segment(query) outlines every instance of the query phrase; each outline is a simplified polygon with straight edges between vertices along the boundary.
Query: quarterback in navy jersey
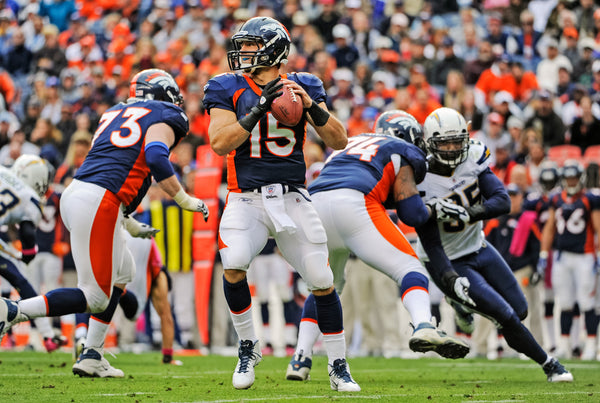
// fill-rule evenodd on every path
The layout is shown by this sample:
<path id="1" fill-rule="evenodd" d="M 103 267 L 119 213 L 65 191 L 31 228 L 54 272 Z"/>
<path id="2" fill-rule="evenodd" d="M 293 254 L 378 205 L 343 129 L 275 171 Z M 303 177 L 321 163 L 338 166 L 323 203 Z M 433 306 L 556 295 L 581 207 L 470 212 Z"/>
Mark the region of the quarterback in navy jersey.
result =
<path id="1" fill-rule="evenodd" d="M 438 216 L 438 225 L 444 249 L 458 275 L 467 277 L 470 283 L 469 294 L 476 305 L 465 304 L 452 301 L 452 305 L 457 307 L 457 317 L 464 316 L 464 307 L 490 318 L 499 325 L 509 346 L 526 355 L 542 366 L 549 382 L 571 382 L 574 378 L 557 360 L 546 353 L 521 322 L 527 315 L 527 302 L 510 268 L 493 246 L 485 241 L 482 229 L 482 220 L 493 218 L 508 213 L 510 206 L 510 199 L 502 183 L 489 169 L 489 150 L 482 143 L 469 139 L 469 125 L 460 113 L 450 108 L 439 108 L 428 116 L 424 124 L 425 141 L 432 157 L 426 178 L 418 187 L 425 202 L 438 199 L 452 200 L 459 207 L 460 213 L 453 216 Z M 432 262 L 424 248 L 424 241 L 420 238 L 417 251 L 420 258 L 426 261 L 426 268 L 430 267 Z"/>
<path id="2" fill-rule="evenodd" d="M 376 124 L 377 133 L 367 133 L 352 137 L 344 150 L 335 152 L 329 157 L 316 180 L 311 183 L 309 190 L 314 205 L 326 229 L 330 263 L 333 272 L 336 289 L 341 292 L 345 282 L 344 270 L 350 253 L 395 281 L 400 288 L 402 301 L 410 315 L 415 327 L 409 342 L 410 349 L 417 352 L 434 351 L 446 358 L 462 358 L 470 351 L 467 344 L 440 331 L 432 323 L 426 270 L 420 262 L 410 244 L 402 232 L 389 217 L 385 205 L 387 201 L 395 207 L 399 217 L 407 224 L 416 227 L 419 235 L 423 236 L 422 227 L 432 215 L 420 198 L 416 185 L 422 181 L 426 173 L 427 165 L 424 152 L 410 142 L 422 137 L 422 128 L 411 115 L 402 111 L 388 111 L 380 116 Z M 309 296 L 305 302 L 296 352 L 288 367 L 286 378 L 290 380 L 307 380 L 312 361 L 312 348 L 319 335 L 313 297 Z M 468 282 L 466 278 L 459 278 L 446 258 L 436 269 L 452 277 L 447 287 L 452 291 L 456 285 L 461 295 L 457 298 L 468 300 Z M 437 234 L 437 253 L 444 254 Z M 433 229 L 436 235 L 438 230 L 434 225 Z M 435 244 L 434 239 L 427 246 Z"/>
<path id="3" fill-rule="evenodd" d="M 119 299 L 126 283 L 133 279 L 135 264 L 125 242 L 123 231 L 127 230 L 132 236 L 151 237 L 156 230 L 129 217 L 143 198 L 153 177 L 161 188 L 184 209 L 199 212 L 207 219 L 208 210 L 202 200 L 189 196 L 179 183 L 169 159 L 170 150 L 187 134 L 188 120 L 181 107 L 183 100 L 176 82 L 170 74 L 157 68 L 139 72 L 131 79 L 129 99 L 110 108 L 103 114 L 93 138 L 92 147 L 83 164 L 62 195 L 60 203 L 61 217 L 70 233 L 71 247 L 78 277 L 78 288 L 53 290 L 42 296 L 21 300 L 18 304 L 5 299 L 0 302 L 0 319 L 1 337 L 13 324 L 32 318 L 46 316 L 60 316 L 71 313 L 92 312 L 86 346 L 73 367 L 73 372 L 81 376 L 104 377 L 124 377 L 123 371 L 114 368 L 104 359 L 102 346 Z"/>
<path id="4" fill-rule="evenodd" d="M 541 272 L 547 264 L 550 249 L 554 249 L 553 258 L 552 283 L 555 295 L 561 308 L 560 328 L 561 334 L 558 344 L 557 355 L 569 358 L 572 350 L 569 341 L 573 320 L 575 303 L 577 303 L 584 316 L 587 337 L 581 358 L 585 360 L 595 360 L 597 353 L 597 338 L 598 316 L 595 310 L 595 302 L 597 260 L 600 256 L 597 240 L 600 235 L 600 195 L 584 189 L 585 175 L 582 163 L 575 160 L 566 160 L 562 168 L 562 192 L 551 196 L 548 218 L 543 230 L 541 251 L 538 265 Z"/>
<path id="5" fill-rule="evenodd" d="M 322 320 L 319 324 L 328 353 L 330 383 L 332 390 L 353 392 L 361 389 L 352 378 L 346 362 L 341 305 L 333 284 L 333 276 L 329 268 L 325 231 L 304 187 L 306 170 L 303 153 L 307 124 L 311 124 L 327 146 L 341 150 L 347 145 L 347 135 L 341 122 L 327 111 L 324 89 L 320 80 L 311 74 L 303 73 L 280 74 L 280 66 L 286 63 L 291 43 L 288 31 L 280 22 L 268 17 L 255 17 L 245 22 L 232 37 L 233 50 L 227 52 L 230 69 L 240 73 L 225 74 L 212 78 L 205 87 L 204 104 L 210 115 L 209 136 L 212 149 L 219 155 L 227 155 L 227 179 L 229 191 L 219 230 L 219 250 L 224 268 L 224 292 L 239 340 L 238 361 L 231 381 L 236 389 L 246 389 L 253 385 L 255 378 L 254 368 L 262 358 L 252 322 L 251 299 L 246 275 L 250 262 L 263 248 L 269 236 L 273 237 L 284 257 L 304 279 L 316 300 L 316 308 Z M 272 101 L 281 95 L 284 84 L 290 88 L 303 103 L 304 113 L 298 124 L 292 128 L 276 121 L 270 111 Z"/>

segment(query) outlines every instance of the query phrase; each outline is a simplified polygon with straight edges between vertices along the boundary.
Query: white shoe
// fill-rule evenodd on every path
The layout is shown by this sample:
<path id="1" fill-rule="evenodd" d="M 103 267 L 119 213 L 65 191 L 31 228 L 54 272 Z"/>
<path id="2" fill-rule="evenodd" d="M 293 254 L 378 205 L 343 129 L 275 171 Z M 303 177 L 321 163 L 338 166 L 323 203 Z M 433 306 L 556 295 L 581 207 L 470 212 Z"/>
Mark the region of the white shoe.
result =
<path id="1" fill-rule="evenodd" d="M 581 360 L 588 361 L 594 361 L 596 358 L 597 353 L 596 348 L 596 337 L 588 337 L 586 340 L 584 349 L 581 355 Z"/>
<path id="2" fill-rule="evenodd" d="M 250 340 L 242 340 L 238 343 L 240 344 L 238 351 L 238 362 L 232 377 L 232 384 L 237 389 L 248 389 L 253 385 L 255 378 L 254 368 L 262 359 L 261 352 L 258 341 L 254 342 Z"/>
<path id="3" fill-rule="evenodd" d="M 8 299 L 4 298 L 0 298 L 0 339 L 5 335 L 12 326 L 22 321 L 27 320 L 20 312 L 20 309 L 17 303 Z"/>
<path id="4" fill-rule="evenodd" d="M 72 368 L 73 373 L 81 377 L 120 378 L 124 377 L 124 372 L 111 366 L 109 362 L 104 358 L 102 349 L 89 348 L 85 348 L 77 361 Z"/>
<path id="5" fill-rule="evenodd" d="M 470 347 L 463 341 L 448 335 L 443 331 L 436 328 L 431 322 L 421 322 L 414 330 L 412 336 L 409 341 L 409 346 L 412 351 L 424 353 L 430 351 L 434 351 L 443 357 L 452 359 L 463 358 L 469 353 Z"/>
<path id="6" fill-rule="evenodd" d="M 542 367 L 547 377 L 548 382 L 573 382 L 573 376 L 570 372 L 566 370 L 560 362 L 553 357 L 552 360 Z"/>
<path id="7" fill-rule="evenodd" d="M 305 381 L 310 379 L 310 371 L 312 367 L 312 362 L 311 358 L 303 356 L 302 354 L 294 354 L 288 366 L 286 373 L 286 380 L 292 380 Z"/>
<path id="8" fill-rule="evenodd" d="M 343 392 L 355 392 L 362 391 L 360 387 L 353 379 L 350 373 L 348 365 L 345 359 L 336 359 L 333 364 L 328 364 L 330 380 L 330 385 L 332 390 Z"/>

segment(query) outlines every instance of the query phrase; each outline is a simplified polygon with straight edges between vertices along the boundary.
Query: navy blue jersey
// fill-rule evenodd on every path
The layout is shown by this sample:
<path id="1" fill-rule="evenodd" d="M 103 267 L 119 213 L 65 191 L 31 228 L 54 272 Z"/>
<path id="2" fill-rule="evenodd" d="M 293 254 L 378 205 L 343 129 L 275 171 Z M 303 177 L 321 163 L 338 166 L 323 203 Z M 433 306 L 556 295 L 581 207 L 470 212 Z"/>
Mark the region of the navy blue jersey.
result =
<path id="1" fill-rule="evenodd" d="M 551 200 L 554 194 L 547 195 L 536 192 L 528 194 L 525 199 L 523 203 L 523 211 L 534 211 L 537 215 L 538 225 L 539 223 L 541 228 L 546 222 L 548 218 L 548 211 L 551 205 Z"/>
<path id="2" fill-rule="evenodd" d="M 56 238 L 56 227 L 58 223 L 59 209 L 59 194 L 52 192 L 46 199 L 45 203 L 42 210 L 42 218 L 38 225 L 36 233 L 36 244 L 37 242 L 39 252 L 53 252 L 53 248 Z"/>
<path id="3" fill-rule="evenodd" d="M 189 121 L 183 110 L 174 104 L 160 101 L 132 99 L 130 102 L 118 104 L 107 110 L 102 116 L 94 136 L 91 149 L 83 164 L 76 173 L 75 179 L 96 184 L 114 193 L 117 197 L 126 207 L 125 213 L 132 213 L 146 193 L 151 183 L 151 177 L 150 170 L 146 162 L 144 149 L 147 130 L 151 126 L 158 123 L 164 123 L 170 126 L 175 134 L 175 142 L 173 147 L 186 135 L 189 129 Z"/>
<path id="4" fill-rule="evenodd" d="M 286 126 L 276 120 L 271 113 L 267 113 L 254 128 L 248 139 L 227 156 L 227 172 L 228 190 L 237 191 L 257 188 L 267 184 L 276 183 L 303 185 L 305 181 L 305 168 L 303 149 L 306 136 L 306 119 L 305 115 L 295 127 Z M 258 104 L 262 90 L 249 76 L 242 74 L 227 73 L 211 78 L 205 88 L 204 106 L 210 114 L 212 108 L 222 109 L 234 112 L 239 120 L 248 114 L 252 108 Z M 326 101 L 326 94 L 321 81 L 316 76 L 306 73 L 291 73 L 284 77 L 301 85 L 317 104 Z"/>
<path id="5" fill-rule="evenodd" d="M 329 158 L 317 179 L 311 183 L 308 190 L 311 194 L 334 189 L 345 188 L 355 189 L 367 195 L 372 196 L 383 204 L 392 190 L 396 176 L 401 166 L 409 165 L 413 168 L 415 180 L 419 184 L 423 179 L 427 170 L 427 166 L 424 153 L 417 147 L 398 138 L 379 134 L 362 134 L 350 138 L 347 147 L 343 150 L 334 152 Z"/>
<path id="6" fill-rule="evenodd" d="M 572 197 L 568 196 L 565 191 L 554 196 L 551 201 L 551 205 L 555 211 L 555 228 L 556 226 L 554 245 L 556 250 L 577 253 L 594 253 L 594 232 L 591 217 L 591 211 L 600 209 L 600 198 L 589 192 L 581 193 Z"/>

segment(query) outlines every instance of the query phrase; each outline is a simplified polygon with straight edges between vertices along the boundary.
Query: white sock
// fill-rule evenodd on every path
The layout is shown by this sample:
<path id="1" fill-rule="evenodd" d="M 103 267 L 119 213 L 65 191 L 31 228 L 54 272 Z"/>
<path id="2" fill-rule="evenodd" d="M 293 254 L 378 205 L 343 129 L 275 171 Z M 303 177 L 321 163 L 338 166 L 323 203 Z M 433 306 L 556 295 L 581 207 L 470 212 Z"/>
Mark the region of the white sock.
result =
<path id="1" fill-rule="evenodd" d="M 316 322 L 306 320 L 302 320 L 299 327 L 298 338 L 296 350 L 296 354 L 301 354 L 306 357 L 311 358 L 313 351 L 313 347 L 317 340 L 321 332 Z"/>
<path id="2" fill-rule="evenodd" d="M 46 300 L 44 296 L 37 296 L 31 298 L 25 299 L 18 302 L 21 313 L 25 315 L 30 318 L 43 317 L 47 315 L 47 305 Z"/>
<path id="3" fill-rule="evenodd" d="M 91 316 L 89 321 L 89 325 L 87 337 L 85 345 L 86 348 L 92 348 L 99 349 L 103 347 L 108 331 L 110 327 L 110 323 L 105 323 L 98 320 Z"/>
<path id="4" fill-rule="evenodd" d="M 332 365 L 335 360 L 340 359 L 345 359 L 345 353 L 346 349 L 345 336 L 343 330 L 342 332 L 333 334 L 324 334 L 323 339 L 327 351 L 328 361 Z"/>
<path id="5" fill-rule="evenodd" d="M 428 292 L 422 289 L 416 288 L 404 294 L 402 301 L 405 307 L 411 316 L 414 327 L 423 322 L 431 322 L 431 317 L 430 300 Z"/>
<path id="6" fill-rule="evenodd" d="M 543 321 L 546 329 L 546 334 L 548 338 L 546 345 L 549 348 L 556 348 L 556 336 L 555 329 L 554 318 L 555 317 L 552 316 L 548 317 L 544 317 Z"/>
<path id="7" fill-rule="evenodd" d="M 233 323 L 235 329 L 238 336 L 239 340 L 250 340 L 254 342 L 257 340 L 253 324 L 252 311 L 252 305 L 246 311 L 240 314 L 235 314 L 230 311 L 230 313 Z"/>
<path id="8" fill-rule="evenodd" d="M 53 338 L 54 336 L 54 332 L 51 325 L 50 319 L 47 317 L 39 317 L 33 320 L 39 332 L 42 336 L 44 338 Z"/>
<path id="9" fill-rule="evenodd" d="M 88 326 L 86 324 L 82 323 L 81 323 L 76 327 L 75 332 L 75 338 L 76 340 L 83 337 L 83 338 L 87 337 L 88 330 Z"/>

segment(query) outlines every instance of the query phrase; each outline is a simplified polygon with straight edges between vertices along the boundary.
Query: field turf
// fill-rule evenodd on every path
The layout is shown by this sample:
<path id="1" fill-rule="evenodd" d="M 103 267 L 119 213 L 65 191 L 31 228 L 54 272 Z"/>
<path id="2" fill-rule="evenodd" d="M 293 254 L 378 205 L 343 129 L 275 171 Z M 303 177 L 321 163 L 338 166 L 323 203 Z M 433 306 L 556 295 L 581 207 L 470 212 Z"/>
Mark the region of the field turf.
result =
<path id="1" fill-rule="evenodd" d="M 362 388 L 361 392 L 351 394 L 330 391 L 325 357 L 314 357 L 312 379 L 307 382 L 291 382 L 284 379 L 288 358 L 266 357 L 256 369 L 256 383 L 249 390 L 235 390 L 231 385 L 231 375 L 236 363 L 236 357 L 208 356 L 179 357 L 185 364 L 180 367 L 161 364 L 158 352 L 138 355 L 121 353 L 116 358 L 106 355 L 110 363 L 126 372 L 123 379 L 97 379 L 75 377 L 71 371 L 72 359 L 68 353 L 0 352 L 0 402 L 12 403 L 17 402 L 196 402 L 205 401 L 238 402 L 304 401 L 321 402 L 335 401 L 348 402 L 368 401 L 405 402 L 600 402 L 600 362 L 566 361 L 566 365 L 575 376 L 574 384 L 549 384 L 539 366 L 530 361 L 515 359 L 488 361 L 484 359 L 452 360 L 425 358 L 414 360 L 375 358 L 350 358 L 352 374 Z"/>

